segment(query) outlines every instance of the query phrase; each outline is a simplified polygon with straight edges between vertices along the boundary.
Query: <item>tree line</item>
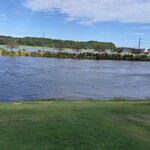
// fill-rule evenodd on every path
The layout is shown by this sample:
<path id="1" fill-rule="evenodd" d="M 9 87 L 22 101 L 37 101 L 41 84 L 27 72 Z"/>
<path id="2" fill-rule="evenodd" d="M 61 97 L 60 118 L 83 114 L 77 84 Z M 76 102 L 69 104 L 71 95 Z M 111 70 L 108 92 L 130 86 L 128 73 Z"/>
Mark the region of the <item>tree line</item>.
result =
<path id="1" fill-rule="evenodd" d="M 115 49 L 116 47 L 114 43 L 110 42 L 106 42 L 90 41 L 79 41 L 65 40 L 55 39 L 45 38 L 29 37 L 24 37 L 22 38 L 18 37 L 4 36 L 0 36 L 0 45 L 8 45 L 8 46 L 12 45 L 12 49 L 16 47 L 17 45 L 32 46 L 48 47 L 55 48 L 59 50 L 66 49 L 76 49 L 77 51 L 81 49 L 101 49 L 102 52 L 105 49 Z"/>

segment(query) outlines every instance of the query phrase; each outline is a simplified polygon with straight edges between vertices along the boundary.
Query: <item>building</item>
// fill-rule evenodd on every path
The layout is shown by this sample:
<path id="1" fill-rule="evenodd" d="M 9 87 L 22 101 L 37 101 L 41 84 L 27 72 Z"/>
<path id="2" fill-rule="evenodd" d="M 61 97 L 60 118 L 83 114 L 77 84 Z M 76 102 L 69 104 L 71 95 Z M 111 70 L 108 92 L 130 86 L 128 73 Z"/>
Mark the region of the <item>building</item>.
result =
<path id="1" fill-rule="evenodd" d="M 150 54 L 150 49 L 145 49 L 145 51 L 144 52 L 148 54 Z"/>

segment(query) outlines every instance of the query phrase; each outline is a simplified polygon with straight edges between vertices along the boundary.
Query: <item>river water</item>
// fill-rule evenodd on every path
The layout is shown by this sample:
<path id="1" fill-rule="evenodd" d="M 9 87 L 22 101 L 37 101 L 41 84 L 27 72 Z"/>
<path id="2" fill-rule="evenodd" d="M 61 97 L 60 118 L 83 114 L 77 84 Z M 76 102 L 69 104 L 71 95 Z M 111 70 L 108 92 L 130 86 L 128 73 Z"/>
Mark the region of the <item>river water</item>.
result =
<path id="1" fill-rule="evenodd" d="M 150 62 L 139 62 L 121 61 L 99 60 L 84 60 L 68 59 L 46 58 L 19 57 L 8 57 L 0 56 L 0 101 L 15 101 L 41 99 L 53 98 L 66 99 L 72 100 L 73 99 L 99 99 L 104 100 L 117 98 L 136 99 L 145 99 L 150 98 Z"/>

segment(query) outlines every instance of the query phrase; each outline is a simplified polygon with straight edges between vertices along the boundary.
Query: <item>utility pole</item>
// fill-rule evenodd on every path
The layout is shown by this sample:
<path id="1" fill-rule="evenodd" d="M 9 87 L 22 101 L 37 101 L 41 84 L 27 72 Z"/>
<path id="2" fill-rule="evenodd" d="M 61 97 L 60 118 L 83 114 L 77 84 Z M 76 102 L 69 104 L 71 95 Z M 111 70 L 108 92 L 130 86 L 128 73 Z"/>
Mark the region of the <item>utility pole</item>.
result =
<path id="1" fill-rule="evenodd" d="M 42 51 L 44 51 L 44 32 L 43 34 L 43 38 L 42 47 Z"/>
<path id="2" fill-rule="evenodd" d="M 139 50 L 141 45 L 141 40 L 143 39 L 139 38 L 138 47 Z"/>

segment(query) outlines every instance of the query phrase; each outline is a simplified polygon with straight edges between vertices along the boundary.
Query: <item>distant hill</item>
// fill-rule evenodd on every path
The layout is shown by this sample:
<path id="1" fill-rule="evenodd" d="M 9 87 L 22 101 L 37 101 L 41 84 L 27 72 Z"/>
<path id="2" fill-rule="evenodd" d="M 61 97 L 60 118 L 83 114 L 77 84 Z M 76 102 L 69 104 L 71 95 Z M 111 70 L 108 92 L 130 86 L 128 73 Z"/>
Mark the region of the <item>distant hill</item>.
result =
<path id="1" fill-rule="evenodd" d="M 19 45 L 30 46 L 42 46 L 56 48 L 60 48 L 58 47 L 64 48 L 68 48 L 73 49 L 77 43 L 79 45 L 81 49 L 94 49 L 94 47 L 97 43 L 100 47 L 105 47 L 107 49 L 115 49 L 115 44 L 111 42 L 106 42 L 90 41 L 76 41 L 68 40 L 54 39 L 46 38 L 42 39 L 44 38 L 30 37 L 22 37 L 24 38 L 19 37 L 15 37 L 0 35 L 0 45 L 7 45 L 7 43 L 13 40 Z"/>

